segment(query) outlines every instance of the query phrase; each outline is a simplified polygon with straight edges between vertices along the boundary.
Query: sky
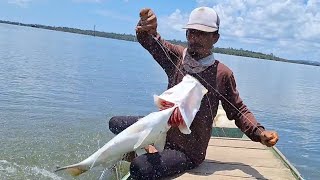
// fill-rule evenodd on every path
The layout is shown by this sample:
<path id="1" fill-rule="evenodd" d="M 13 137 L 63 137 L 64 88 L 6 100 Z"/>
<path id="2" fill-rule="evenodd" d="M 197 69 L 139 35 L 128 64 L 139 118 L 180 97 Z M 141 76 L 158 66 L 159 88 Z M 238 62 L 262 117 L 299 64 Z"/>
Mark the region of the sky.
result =
<path id="1" fill-rule="evenodd" d="M 211 7 L 216 10 L 220 18 L 220 39 L 216 45 L 218 47 L 229 47 L 260 52 L 268 54 L 272 53 L 277 56 L 288 59 L 297 60 L 308 60 L 320 62 L 320 0 L 211 0 L 104 0 L 0 0 L 0 19 L 25 23 L 55 26 L 61 26 L 85 29 L 92 29 L 96 25 L 96 30 L 100 31 L 130 34 L 135 34 L 135 27 L 139 19 L 139 13 L 142 8 L 149 7 L 154 11 L 158 19 L 158 31 L 164 39 L 175 39 L 186 41 L 185 34 L 185 30 L 181 28 L 187 23 L 190 12 L 196 7 L 205 6 Z"/>

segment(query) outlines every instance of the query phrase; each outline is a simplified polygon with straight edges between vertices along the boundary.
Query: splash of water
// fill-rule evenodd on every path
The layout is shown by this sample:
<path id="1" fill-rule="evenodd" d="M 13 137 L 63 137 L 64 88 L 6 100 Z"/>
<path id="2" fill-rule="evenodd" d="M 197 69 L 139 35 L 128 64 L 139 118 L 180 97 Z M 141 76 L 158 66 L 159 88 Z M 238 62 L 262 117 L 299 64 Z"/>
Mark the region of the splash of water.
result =
<path id="1" fill-rule="evenodd" d="M 18 164 L 14 162 L 10 162 L 6 160 L 0 160 L 0 179 L 15 178 L 17 178 L 17 174 L 21 174 L 24 177 L 32 177 L 36 179 L 42 179 L 47 178 L 54 180 L 62 180 L 62 178 L 51 172 L 45 169 L 44 169 L 37 167 L 32 167 L 21 165 Z"/>

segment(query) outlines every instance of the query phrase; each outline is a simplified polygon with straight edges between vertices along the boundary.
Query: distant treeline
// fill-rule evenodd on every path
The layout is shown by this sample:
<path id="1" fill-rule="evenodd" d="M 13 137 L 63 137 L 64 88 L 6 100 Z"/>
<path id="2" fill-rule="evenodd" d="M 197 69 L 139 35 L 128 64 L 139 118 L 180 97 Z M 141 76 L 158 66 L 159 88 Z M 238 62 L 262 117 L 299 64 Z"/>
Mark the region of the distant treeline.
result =
<path id="1" fill-rule="evenodd" d="M 121 40 L 137 42 L 136 37 L 135 35 L 127 34 L 110 33 L 106 32 L 91 30 L 83 30 L 75 28 L 63 27 L 58 27 L 50 26 L 35 24 L 27 24 L 16 22 L 4 21 L 0 20 L 0 23 L 10 24 L 14 25 L 25 26 L 36 28 L 39 28 L 65 32 L 81 34 L 100 37 L 116 39 Z M 235 49 L 230 47 L 228 48 L 224 48 L 214 47 L 214 52 L 217 53 L 232 55 L 238 56 L 249 57 L 268 60 L 281 61 L 285 62 L 303 64 L 316 66 L 320 66 L 320 62 L 301 60 L 290 60 L 278 57 L 272 54 L 265 54 L 258 52 L 251 51 L 240 49 Z M 186 42 L 178 40 L 169 40 L 170 42 L 184 46 L 186 46 Z"/>
<path id="2" fill-rule="evenodd" d="M 214 47 L 214 52 L 224 54 L 239 56 L 256 58 L 261 59 L 265 59 L 279 61 L 288 61 L 288 60 L 278 57 L 274 56 L 271 52 L 271 54 L 265 54 L 258 52 L 251 51 L 240 49 L 235 49 L 230 47 L 228 48 L 224 48 Z M 171 42 L 175 44 L 179 44 L 185 46 L 186 46 L 186 42 L 185 42 L 178 40 L 173 40 L 169 42 Z"/>
<path id="3" fill-rule="evenodd" d="M 102 37 L 116 39 L 124 40 L 129 41 L 136 41 L 135 35 L 125 34 L 109 33 L 105 32 L 90 30 L 83 30 L 75 28 L 63 27 L 58 27 L 50 26 L 35 24 L 27 24 L 16 22 L 4 21 L 0 20 L 0 23 L 12 24 L 13 25 L 25 26 L 29 27 L 45 29 L 59 31 L 72 33 L 88 35 Z"/>

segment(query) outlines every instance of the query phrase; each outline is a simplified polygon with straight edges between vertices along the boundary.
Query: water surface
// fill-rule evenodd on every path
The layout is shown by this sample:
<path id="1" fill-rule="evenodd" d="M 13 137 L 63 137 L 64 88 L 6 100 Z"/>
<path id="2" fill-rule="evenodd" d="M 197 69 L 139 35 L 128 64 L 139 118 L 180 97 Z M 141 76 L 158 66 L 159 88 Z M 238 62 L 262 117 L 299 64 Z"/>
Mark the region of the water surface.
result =
<path id="1" fill-rule="evenodd" d="M 0 24 L 0 150 L 0 179 L 73 179 L 62 173 L 53 173 L 55 167 L 80 161 L 90 155 L 112 137 L 107 126 L 108 119 L 115 115 L 144 115 L 155 110 L 152 95 L 162 93 L 166 88 L 166 76 L 160 67 L 152 58 L 138 43 L 59 32 L 32 28 Z M 320 118 L 320 99 L 319 94 L 320 90 L 319 67 L 262 60 L 218 54 L 215 56 L 229 66 L 234 72 L 241 97 L 253 112 L 257 118 L 266 128 L 277 130 L 280 136 L 280 140 L 277 146 L 289 160 L 302 174 L 307 179 L 320 179 L 320 137 L 320 126 L 318 122 Z M 100 168 L 76 179 L 97 179 L 101 172 Z"/>

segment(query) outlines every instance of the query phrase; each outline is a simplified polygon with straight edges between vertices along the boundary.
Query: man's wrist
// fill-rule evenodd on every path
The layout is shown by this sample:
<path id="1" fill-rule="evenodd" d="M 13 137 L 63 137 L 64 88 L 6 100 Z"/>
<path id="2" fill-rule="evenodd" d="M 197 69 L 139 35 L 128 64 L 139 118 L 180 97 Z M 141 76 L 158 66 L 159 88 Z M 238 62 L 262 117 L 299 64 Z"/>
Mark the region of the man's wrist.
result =
<path id="1" fill-rule="evenodd" d="M 262 127 L 258 127 L 255 133 L 256 136 L 259 142 L 263 142 L 261 140 L 263 139 L 261 138 L 263 134 L 262 133 L 266 130 Z"/>

